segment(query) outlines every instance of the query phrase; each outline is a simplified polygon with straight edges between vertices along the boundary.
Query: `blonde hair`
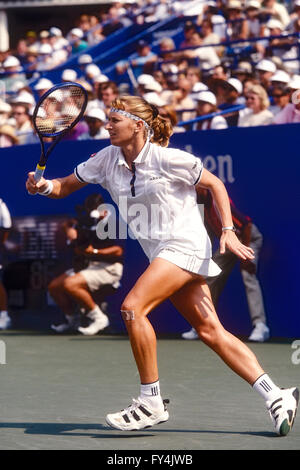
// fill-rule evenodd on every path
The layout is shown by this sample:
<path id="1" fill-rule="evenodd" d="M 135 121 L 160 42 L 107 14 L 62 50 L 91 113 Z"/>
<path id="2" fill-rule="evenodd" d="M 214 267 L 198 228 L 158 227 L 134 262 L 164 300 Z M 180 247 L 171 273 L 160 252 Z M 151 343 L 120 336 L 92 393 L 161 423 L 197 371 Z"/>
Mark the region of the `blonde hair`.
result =
<path id="1" fill-rule="evenodd" d="M 266 91 L 261 85 L 257 84 L 256 84 L 252 86 L 247 90 L 247 93 L 252 93 L 258 96 L 260 100 L 262 110 L 266 109 L 270 106 L 270 102 Z"/>
<path id="2" fill-rule="evenodd" d="M 172 126 L 169 120 L 164 118 L 159 115 L 159 112 L 156 106 L 152 105 L 142 98 L 138 96 L 125 95 L 115 99 L 112 104 L 112 107 L 118 109 L 129 112 L 145 121 L 148 125 L 153 133 L 150 141 L 164 147 L 168 146 L 170 138 L 173 132 Z M 145 128 L 145 139 L 147 132 Z"/>

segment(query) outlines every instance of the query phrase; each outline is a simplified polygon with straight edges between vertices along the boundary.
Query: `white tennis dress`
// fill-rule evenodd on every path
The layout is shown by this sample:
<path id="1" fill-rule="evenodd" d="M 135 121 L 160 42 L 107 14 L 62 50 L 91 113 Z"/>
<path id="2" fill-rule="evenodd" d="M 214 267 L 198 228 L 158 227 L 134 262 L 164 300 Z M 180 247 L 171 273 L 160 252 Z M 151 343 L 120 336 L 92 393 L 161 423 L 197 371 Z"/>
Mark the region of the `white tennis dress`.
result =
<path id="1" fill-rule="evenodd" d="M 113 201 L 117 204 L 121 216 L 128 225 L 135 238 L 138 240 L 150 262 L 157 257 L 163 258 L 186 270 L 205 276 L 216 276 L 222 271 L 211 258 L 211 243 L 205 228 L 196 199 L 195 185 L 200 181 L 203 165 L 200 159 L 189 153 L 176 149 L 161 147 L 148 141 L 134 161 L 135 174 L 130 170 L 120 147 L 109 146 L 101 150 L 75 168 L 74 173 L 80 182 L 99 184 L 109 192 Z"/>

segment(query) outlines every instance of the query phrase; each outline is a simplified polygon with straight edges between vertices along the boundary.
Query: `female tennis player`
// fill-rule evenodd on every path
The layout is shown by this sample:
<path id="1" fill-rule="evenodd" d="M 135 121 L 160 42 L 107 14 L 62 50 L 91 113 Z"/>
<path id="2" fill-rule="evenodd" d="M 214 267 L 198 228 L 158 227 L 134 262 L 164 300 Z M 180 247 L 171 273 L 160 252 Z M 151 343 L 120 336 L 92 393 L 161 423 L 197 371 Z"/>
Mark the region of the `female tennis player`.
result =
<path id="1" fill-rule="evenodd" d="M 252 249 L 242 244 L 235 235 L 227 192 L 221 180 L 205 169 L 200 159 L 184 151 L 167 147 L 172 131 L 170 123 L 158 115 L 158 110 L 140 97 L 122 96 L 113 102 L 106 128 L 109 132 L 111 144 L 76 167 L 73 174 L 58 179 L 34 181 L 34 172 L 29 172 L 26 187 L 29 193 L 46 195 L 51 198 L 63 198 L 90 183 L 99 184 L 108 190 L 113 200 L 119 205 L 120 213 L 136 236 L 149 259 L 150 264 L 126 296 L 121 307 L 121 313 L 127 328 L 141 383 L 140 394 L 128 407 L 118 412 L 108 414 L 106 420 L 109 425 L 119 430 L 139 430 L 168 420 L 169 414 L 160 393 L 155 332 L 147 316 L 156 306 L 169 299 L 190 324 L 194 327 L 202 341 L 215 351 L 229 367 L 252 386 L 264 399 L 278 434 L 286 435 L 292 427 L 296 412 L 299 395 L 298 388 L 279 389 L 264 371 L 251 351 L 246 345 L 223 328 L 216 314 L 205 278 L 219 273 L 220 269 L 211 258 L 211 245 L 196 203 L 195 187 L 199 185 L 210 190 L 221 217 L 223 228 L 220 244 L 221 253 L 228 249 L 244 260 L 254 258 Z M 137 212 L 144 215 L 137 224 Z"/>

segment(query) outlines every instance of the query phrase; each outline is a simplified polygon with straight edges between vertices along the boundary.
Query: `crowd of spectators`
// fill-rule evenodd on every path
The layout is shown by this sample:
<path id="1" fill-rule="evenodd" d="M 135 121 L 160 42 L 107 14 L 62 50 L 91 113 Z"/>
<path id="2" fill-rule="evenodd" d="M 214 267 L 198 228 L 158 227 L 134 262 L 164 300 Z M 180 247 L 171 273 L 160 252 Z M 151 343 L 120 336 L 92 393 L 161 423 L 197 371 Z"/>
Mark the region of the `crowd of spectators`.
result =
<path id="1" fill-rule="evenodd" d="M 0 147 L 38 142 L 32 124 L 33 110 L 38 97 L 54 85 L 50 80 L 43 77 L 44 73 L 63 63 L 77 53 L 77 68 L 63 68 L 60 81 L 75 81 L 84 85 L 89 95 L 88 106 L 83 120 L 67 139 L 107 139 L 108 135 L 105 125 L 112 101 L 120 94 L 132 92 L 141 96 L 158 107 L 161 115 L 171 120 L 175 132 L 185 132 L 190 130 L 221 129 L 234 126 L 245 127 L 300 122 L 300 100 L 293 98 L 300 87 L 299 52 L 300 10 L 300 0 L 295 0 L 287 5 L 275 0 L 247 0 L 244 4 L 237 0 L 200 0 L 176 2 L 168 0 L 123 0 L 113 4 L 106 13 L 98 16 L 83 14 L 65 36 L 57 26 L 39 32 L 28 31 L 25 38 L 20 39 L 15 50 L 0 52 Z M 172 14 L 183 18 L 183 40 L 179 43 L 163 33 L 151 43 L 143 39 L 137 42 L 135 53 L 115 64 L 114 79 L 102 72 L 89 53 L 89 48 L 105 40 L 110 34 L 133 23 L 155 22 L 166 18 Z"/>

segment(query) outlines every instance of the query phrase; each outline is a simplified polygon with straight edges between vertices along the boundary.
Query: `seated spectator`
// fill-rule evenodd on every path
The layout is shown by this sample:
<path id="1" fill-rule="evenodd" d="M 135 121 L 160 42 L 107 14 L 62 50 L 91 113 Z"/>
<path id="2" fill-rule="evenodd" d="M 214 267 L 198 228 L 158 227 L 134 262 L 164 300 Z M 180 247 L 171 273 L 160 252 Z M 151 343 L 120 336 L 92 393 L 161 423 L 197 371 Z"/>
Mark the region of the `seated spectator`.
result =
<path id="1" fill-rule="evenodd" d="M 299 32 L 300 28 L 300 0 L 295 0 L 294 5 L 294 11 L 291 13 L 290 18 L 290 22 L 286 29 L 287 29 L 288 32 L 291 33 Z"/>
<path id="2" fill-rule="evenodd" d="M 265 32 L 265 23 L 261 14 L 261 4 L 259 0 L 250 0 L 246 3 L 245 7 L 246 19 L 248 27 L 249 35 L 248 37 L 252 38 L 263 37 Z"/>
<path id="3" fill-rule="evenodd" d="M 103 27 L 100 22 L 98 18 L 94 15 L 91 15 L 89 19 L 90 23 L 90 28 L 87 34 L 87 41 L 89 46 L 94 46 L 92 45 L 99 44 L 103 39 L 104 41 L 105 37 L 103 33 Z"/>
<path id="4" fill-rule="evenodd" d="M 273 114 L 269 110 L 270 102 L 266 90 L 262 86 L 258 85 L 253 85 L 248 91 L 246 97 L 246 104 L 247 108 L 240 115 L 238 122 L 238 127 L 249 127 L 267 125 L 271 124 L 273 120 Z"/>
<path id="5" fill-rule="evenodd" d="M 280 85 L 287 86 L 287 85 L 290 81 L 291 78 L 289 74 L 283 70 L 277 70 L 275 74 L 271 77 L 271 83 L 272 87 L 276 85 Z"/>
<path id="6" fill-rule="evenodd" d="M 192 45 L 191 40 L 193 33 L 198 31 L 197 25 L 195 24 L 191 21 L 187 21 L 184 26 L 183 32 L 184 34 L 184 40 L 180 43 L 179 48 L 180 49 L 182 49 L 193 46 Z"/>
<path id="7" fill-rule="evenodd" d="M 119 61 L 116 66 L 116 70 L 118 74 L 122 74 L 126 72 L 129 66 L 131 66 L 134 74 L 136 78 L 143 73 L 147 73 L 148 71 L 152 71 L 154 62 L 157 60 L 157 56 L 151 51 L 151 47 L 145 40 L 140 40 L 137 44 L 137 51 L 134 55 L 129 58 L 129 61 Z"/>
<path id="8" fill-rule="evenodd" d="M 9 119 L 12 108 L 9 104 L 4 101 L 0 99 L 0 126 L 7 124 L 8 119 Z"/>
<path id="9" fill-rule="evenodd" d="M 66 61 L 68 57 L 68 46 L 69 44 L 67 40 L 62 36 L 62 32 L 59 28 L 55 27 L 51 27 L 49 31 L 49 43 L 52 48 L 52 55 L 53 65 L 54 67 L 59 65 Z"/>
<path id="10" fill-rule="evenodd" d="M 118 10 L 116 7 L 112 6 L 109 10 L 107 15 L 105 24 L 103 27 L 102 34 L 106 37 L 114 33 L 120 29 L 124 27 L 119 15 Z"/>
<path id="11" fill-rule="evenodd" d="M 44 93 L 54 86 L 53 82 L 50 80 L 45 78 L 41 78 L 34 86 L 33 89 L 38 92 L 39 97 L 43 96 Z"/>
<path id="12" fill-rule="evenodd" d="M 173 93 L 171 105 L 175 108 L 180 120 L 185 121 L 195 118 L 195 107 L 196 109 L 195 103 L 190 96 L 192 88 L 190 82 L 186 78 L 182 78 L 178 80 L 177 89 Z"/>
<path id="13" fill-rule="evenodd" d="M 205 116 L 213 113 L 218 110 L 217 105 L 217 101 L 215 95 L 210 91 L 203 91 L 198 94 L 197 101 L 197 117 L 201 116 Z M 216 116 L 194 123 L 193 126 L 193 130 L 221 129 L 226 129 L 227 125 L 226 120 L 221 116 Z"/>
<path id="14" fill-rule="evenodd" d="M 289 105 L 290 99 L 290 89 L 289 87 L 285 85 L 277 84 L 278 85 L 274 85 L 271 91 L 271 96 L 273 100 L 273 105 L 269 108 L 273 115 L 276 116 L 279 112 L 283 110 L 288 103 Z"/>
<path id="15" fill-rule="evenodd" d="M 225 110 L 233 107 L 239 105 L 246 103 L 244 97 L 242 96 L 243 92 L 243 85 L 238 79 L 234 78 L 229 78 L 227 82 L 225 82 L 225 88 L 226 92 L 225 97 L 224 95 L 225 100 L 219 107 L 220 110 Z M 228 127 L 233 127 L 237 126 L 239 117 L 242 111 L 233 111 L 223 116 L 227 123 Z"/>
<path id="16" fill-rule="evenodd" d="M 291 72 L 296 72 L 299 70 L 298 61 L 298 47 L 297 40 L 292 37 L 287 37 L 282 24 L 278 19 L 270 19 L 267 24 L 271 36 L 282 36 L 280 37 L 275 37 L 269 41 L 269 43 L 266 49 L 266 56 L 273 56 L 279 58 L 283 61 L 286 61 L 286 69 Z"/>
<path id="17" fill-rule="evenodd" d="M 242 61 L 237 64 L 237 66 L 233 69 L 232 73 L 232 77 L 233 76 L 239 80 L 243 83 L 247 78 L 252 77 L 252 66 L 249 62 L 243 61 Z"/>
<path id="18" fill-rule="evenodd" d="M 265 14 L 269 15 L 273 19 L 279 20 L 283 26 L 284 30 L 289 24 L 290 20 L 289 14 L 286 8 L 283 4 L 278 2 L 275 0 L 264 0 L 262 4 L 262 12 Z"/>
<path id="19" fill-rule="evenodd" d="M 82 30 L 78 28 L 73 28 L 70 32 L 68 36 L 71 44 L 71 53 L 73 54 L 77 54 L 85 50 L 88 46 L 88 44 L 83 38 L 84 35 Z"/>
<path id="20" fill-rule="evenodd" d="M 210 75 L 210 81 L 216 79 L 218 79 L 227 80 L 229 77 L 226 66 L 223 64 L 218 64 L 220 65 L 215 66 L 212 71 Z"/>
<path id="21" fill-rule="evenodd" d="M 276 65 L 270 60 L 266 59 L 262 59 L 255 67 L 257 79 L 258 79 L 260 83 L 265 89 L 267 93 L 271 86 L 271 79 L 274 74 L 275 74 L 276 70 Z"/>
<path id="22" fill-rule="evenodd" d="M 14 84 L 18 81 L 22 81 L 25 85 L 27 82 L 26 77 L 24 73 L 21 73 L 22 67 L 21 69 L 20 61 L 14 56 L 8 56 L 4 61 L 2 65 L 5 76 L 1 80 L 5 87 L 6 92 L 9 92 L 13 90 Z"/>
<path id="23" fill-rule="evenodd" d="M 243 40 L 249 38 L 249 29 L 247 20 L 243 12 L 242 6 L 239 0 L 229 0 L 226 10 L 227 12 L 227 28 L 226 35 L 228 40 L 235 41 L 241 39 Z"/>
<path id="24" fill-rule="evenodd" d="M 204 4 L 203 13 L 197 18 L 197 24 L 201 26 L 203 20 L 210 20 L 213 26 L 213 31 L 220 39 L 224 39 L 226 36 L 226 21 L 224 16 L 224 12 L 219 6 L 217 1 L 209 0 L 205 6 Z"/>
<path id="25" fill-rule="evenodd" d="M 97 107 L 103 110 L 106 116 L 109 114 L 112 102 L 116 99 L 119 93 L 118 88 L 115 82 L 111 81 L 106 82 L 102 83 L 98 89 L 98 94 L 97 99 L 88 107 Z"/>
<path id="26" fill-rule="evenodd" d="M 30 106 L 24 104 L 20 104 L 16 103 L 18 104 L 13 104 L 13 108 L 12 115 L 16 123 L 15 127 L 15 131 L 21 145 L 25 143 L 26 137 L 28 133 L 31 133 L 32 129 L 31 125 L 31 121 L 29 113 Z"/>
<path id="27" fill-rule="evenodd" d="M 85 72 L 84 70 L 86 80 L 91 83 L 95 78 L 101 74 L 101 70 L 100 69 L 96 64 L 92 63 L 90 64 L 88 64 L 85 68 Z"/>
<path id="28" fill-rule="evenodd" d="M 56 64 L 53 57 L 53 51 L 52 47 L 48 44 L 44 43 L 46 44 L 41 44 L 38 51 L 38 63 L 36 69 L 38 71 L 44 71 L 51 70 Z"/>
<path id="29" fill-rule="evenodd" d="M 75 70 L 71 69 L 64 69 L 61 76 L 61 81 L 64 82 L 72 82 L 76 81 L 77 77 L 77 73 Z"/>
<path id="30" fill-rule="evenodd" d="M 168 73 L 170 71 L 170 67 L 173 63 L 171 62 L 176 63 L 176 59 L 178 54 L 175 52 L 176 47 L 175 43 L 172 38 L 164 37 L 166 38 L 162 38 L 159 44 L 159 48 L 160 68 L 163 73 Z"/>
<path id="31" fill-rule="evenodd" d="M 19 143 L 19 139 L 16 135 L 14 127 L 8 124 L 2 124 L 4 125 L 0 125 L 0 148 L 10 147 L 15 145 Z"/>
<path id="32" fill-rule="evenodd" d="M 211 19 L 207 18 L 202 21 L 201 28 L 202 45 L 211 45 L 215 44 L 219 46 L 214 49 L 219 57 L 221 57 L 223 53 L 224 49 L 224 47 L 219 45 L 221 41 L 221 37 L 217 34 L 215 33 L 213 28 L 214 28 L 213 22 Z"/>
<path id="33" fill-rule="evenodd" d="M 188 59 L 196 59 L 196 65 L 199 61 L 199 66 L 203 72 L 207 71 L 215 67 L 221 63 L 219 58 L 216 52 L 214 47 L 206 46 L 208 47 L 203 47 L 203 40 L 201 37 L 199 32 L 193 32 L 190 39 L 190 44 L 193 49 L 186 50 L 181 53 L 181 57 Z M 196 48 L 195 46 L 201 46 Z"/>
<path id="34" fill-rule="evenodd" d="M 109 139 L 109 132 L 105 129 L 106 117 L 105 112 L 100 109 L 95 108 L 87 111 L 84 118 L 88 126 L 88 131 L 82 134 L 78 138 L 78 140 L 95 139 L 93 140 L 104 139 Z"/>
<path id="35" fill-rule="evenodd" d="M 274 124 L 283 124 L 296 123 L 300 123 L 300 109 L 299 88 L 297 91 L 293 93 L 292 98 L 293 102 L 286 105 L 275 117 L 273 121 Z"/>

